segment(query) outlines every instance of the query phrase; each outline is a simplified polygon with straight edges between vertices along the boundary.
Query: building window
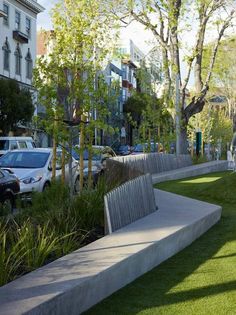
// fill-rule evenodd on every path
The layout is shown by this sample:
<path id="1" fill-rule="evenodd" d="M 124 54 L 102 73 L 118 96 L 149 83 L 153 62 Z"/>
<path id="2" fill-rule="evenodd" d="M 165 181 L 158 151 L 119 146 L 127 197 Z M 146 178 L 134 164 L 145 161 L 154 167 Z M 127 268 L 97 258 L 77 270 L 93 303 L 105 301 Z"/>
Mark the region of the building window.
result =
<path id="1" fill-rule="evenodd" d="M 32 78 L 33 62 L 30 51 L 30 49 L 28 49 L 28 52 L 25 59 L 26 61 L 26 76 L 28 79 L 32 79 Z"/>
<path id="2" fill-rule="evenodd" d="M 130 67 L 128 70 L 129 71 L 128 74 L 128 80 L 131 84 L 132 82 L 132 71 Z"/>
<path id="3" fill-rule="evenodd" d="M 21 52 L 19 45 L 18 43 L 15 51 L 15 74 L 20 75 L 21 75 L 21 61 L 22 57 Z"/>
<path id="4" fill-rule="evenodd" d="M 122 89 L 122 100 L 124 103 L 127 99 L 127 91 L 124 89 Z"/>
<path id="5" fill-rule="evenodd" d="M 9 25 L 9 7 L 5 2 L 3 5 L 3 10 L 6 15 L 3 20 L 5 25 Z"/>
<path id="6" fill-rule="evenodd" d="M 31 21 L 27 16 L 26 19 L 26 33 L 29 38 L 30 38 L 31 34 Z"/>
<path id="7" fill-rule="evenodd" d="M 19 12 L 17 11 L 15 11 L 15 28 L 16 30 L 20 30 L 21 18 L 21 16 Z"/>
<path id="8" fill-rule="evenodd" d="M 3 58 L 4 58 L 3 62 L 4 70 L 5 70 L 9 71 L 10 69 L 10 54 L 11 52 L 10 47 L 8 41 L 8 39 L 7 36 L 4 44 L 2 48 L 3 50 Z"/>
<path id="9" fill-rule="evenodd" d="M 124 64 L 122 67 L 122 76 L 123 80 L 127 80 L 127 68 Z"/>

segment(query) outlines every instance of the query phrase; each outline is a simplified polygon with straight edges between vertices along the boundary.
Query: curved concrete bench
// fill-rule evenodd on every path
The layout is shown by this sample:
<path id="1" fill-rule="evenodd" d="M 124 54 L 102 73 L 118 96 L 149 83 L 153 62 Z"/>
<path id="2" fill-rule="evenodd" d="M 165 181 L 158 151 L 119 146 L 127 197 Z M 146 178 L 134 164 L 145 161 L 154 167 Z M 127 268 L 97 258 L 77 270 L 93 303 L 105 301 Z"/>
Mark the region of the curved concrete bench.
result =
<path id="1" fill-rule="evenodd" d="M 100 301 L 175 254 L 190 244 L 219 220 L 221 215 L 221 207 L 161 191 L 155 190 L 155 194 L 158 201 L 159 210 L 152 213 L 128 225 L 123 228 L 88 245 L 39 269 L 24 276 L 0 288 L 0 315 L 76 315 L 80 314 Z"/>

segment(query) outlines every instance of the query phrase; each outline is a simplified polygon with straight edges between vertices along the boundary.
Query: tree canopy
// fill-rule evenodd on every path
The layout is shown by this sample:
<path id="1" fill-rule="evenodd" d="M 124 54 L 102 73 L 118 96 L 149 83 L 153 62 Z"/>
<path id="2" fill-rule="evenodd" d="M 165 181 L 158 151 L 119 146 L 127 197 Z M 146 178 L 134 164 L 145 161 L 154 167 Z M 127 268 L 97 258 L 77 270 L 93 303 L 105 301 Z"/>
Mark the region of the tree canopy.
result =
<path id="1" fill-rule="evenodd" d="M 0 82 L 0 128 L 3 134 L 7 135 L 9 131 L 16 129 L 18 123 L 21 123 L 23 125 L 31 121 L 34 111 L 34 107 L 32 101 L 31 93 L 27 90 L 19 87 L 19 85 L 16 80 L 1 79 Z"/>
<path id="2" fill-rule="evenodd" d="M 156 45 L 160 47 L 162 52 L 163 71 L 165 82 L 165 92 L 167 107 L 171 99 L 173 100 L 175 88 L 180 90 L 180 100 L 176 100 L 181 122 L 180 130 L 181 148 L 182 153 L 187 152 L 187 126 L 190 118 L 194 115 L 202 111 L 205 104 L 206 95 L 209 89 L 209 85 L 212 74 L 219 45 L 226 31 L 231 26 L 232 21 L 235 16 L 234 1 L 230 0 L 196 0 L 192 1 L 176 0 L 145 0 L 141 1 L 137 0 L 127 1 L 121 0 L 117 0 L 115 6 L 113 0 L 111 9 L 115 16 L 123 22 L 128 25 L 134 20 L 140 23 L 148 30 L 152 33 L 156 41 Z M 203 55 L 206 42 L 213 34 L 215 39 L 205 78 L 203 77 L 202 68 Z M 191 72 L 194 77 L 195 91 L 190 100 L 187 99 L 187 90 L 190 80 Z M 182 61 L 185 61 L 186 67 L 186 72 L 184 76 L 181 66 Z M 175 81 L 179 81 L 178 86 Z"/>
<path id="3" fill-rule="evenodd" d="M 67 142 L 71 151 L 74 134 L 80 135 L 80 187 L 82 190 L 83 184 L 83 150 L 87 142 L 90 149 L 94 139 L 97 140 L 97 130 L 102 128 L 103 119 L 106 114 L 106 107 L 109 91 L 100 74 L 104 64 L 109 60 L 109 56 L 113 51 L 114 42 L 116 38 L 116 22 L 110 18 L 103 9 L 99 0 L 60 0 L 55 6 L 52 12 L 53 31 L 47 39 L 48 55 L 41 57 L 38 61 L 38 65 L 36 71 L 36 86 L 38 87 L 40 100 L 47 110 L 47 130 L 53 134 L 54 148 L 57 142 L 63 140 Z M 89 163 L 89 178 L 90 172 L 92 165 Z"/>
<path id="4" fill-rule="evenodd" d="M 234 122 L 234 131 L 236 131 L 236 71 L 235 58 L 236 40 L 236 36 L 229 36 L 221 42 L 219 46 L 219 50 L 216 59 L 215 66 L 213 70 L 213 75 L 212 80 L 210 86 L 211 92 L 210 94 L 226 97 L 225 98 L 227 101 L 227 109 L 225 113 L 227 117 L 231 118 Z M 211 43 L 205 47 L 205 51 L 203 63 L 204 75 L 206 75 L 205 70 L 210 58 L 210 52 L 212 49 L 213 43 Z"/>

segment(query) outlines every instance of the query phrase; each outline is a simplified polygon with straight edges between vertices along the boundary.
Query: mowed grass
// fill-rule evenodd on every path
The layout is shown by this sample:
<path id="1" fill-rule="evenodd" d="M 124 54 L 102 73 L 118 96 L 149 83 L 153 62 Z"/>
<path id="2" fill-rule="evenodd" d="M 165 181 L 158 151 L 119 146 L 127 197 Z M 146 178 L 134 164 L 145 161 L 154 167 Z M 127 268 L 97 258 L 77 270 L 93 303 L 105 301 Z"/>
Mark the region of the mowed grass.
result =
<path id="1" fill-rule="evenodd" d="M 223 207 L 222 220 L 201 237 L 192 244 L 182 251 L 124 288 L 120 290 L 91 309 L 85 314 L 90 315 L 103 315 L 110 314 L 131 315 L 135 314 L 146 315 L 168 315 L 172 314 L 179 315 L 218 314 L 236 315 L 236 174 L 231 172 L 222 172 L 205 175 L 200 177 L 163 183 L 156 185 L 157 188 L 194 198 L 205 201 L 218 204 Z"/>

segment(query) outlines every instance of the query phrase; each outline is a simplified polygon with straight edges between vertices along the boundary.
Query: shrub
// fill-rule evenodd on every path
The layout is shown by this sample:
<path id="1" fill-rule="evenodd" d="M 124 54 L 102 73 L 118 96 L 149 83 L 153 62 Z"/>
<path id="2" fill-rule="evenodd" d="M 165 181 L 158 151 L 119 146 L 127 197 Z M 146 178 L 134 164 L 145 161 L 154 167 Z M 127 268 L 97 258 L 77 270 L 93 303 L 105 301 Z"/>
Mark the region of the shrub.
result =
<path id="1" fill-rule="evenodd" d="M 193 156 L 192 158 L 193 164 L 199 164 L 208 162 L 207 157 L 205 156 Z"/>

